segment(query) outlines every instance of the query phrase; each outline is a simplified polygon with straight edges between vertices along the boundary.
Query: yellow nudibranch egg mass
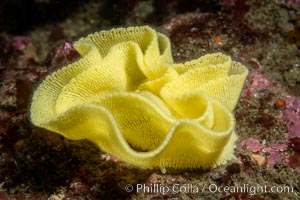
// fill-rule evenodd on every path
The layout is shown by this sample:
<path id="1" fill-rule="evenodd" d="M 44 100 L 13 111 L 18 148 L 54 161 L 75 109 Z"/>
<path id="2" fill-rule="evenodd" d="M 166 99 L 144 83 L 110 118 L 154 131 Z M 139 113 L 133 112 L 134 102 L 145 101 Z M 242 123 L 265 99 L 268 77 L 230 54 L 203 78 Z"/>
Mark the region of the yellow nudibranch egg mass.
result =
<path id="1" fill-rule="evenodd" d="M 234 130 L 235 120 L 232 112 L 236 105 L 248 72 L 247 68 L 239 62 L 232 61 L 230 57 L 222 53 L 212 53 L 188 62 L 177 64 L 173 62 L 170 43 L 168 37 L 147 26 L 120 28 L 105 31 L 101 31 L 80 39 L 74 43 L 74 47 L 80 54 L 81 58 L 49 75 L 42 82 L 34 93 L 30 109 L 30 117 L 33 124 L 60 134 L 69 139 L 76 140 L 86 139 L 94 143 L 102 150 L 128 163 L 149 168 L 159 168 L 164 171 L 169 168 L 180 169 L 210 168 L 223 163 L 235 157 L 233 153 L 237 136 Z"/>

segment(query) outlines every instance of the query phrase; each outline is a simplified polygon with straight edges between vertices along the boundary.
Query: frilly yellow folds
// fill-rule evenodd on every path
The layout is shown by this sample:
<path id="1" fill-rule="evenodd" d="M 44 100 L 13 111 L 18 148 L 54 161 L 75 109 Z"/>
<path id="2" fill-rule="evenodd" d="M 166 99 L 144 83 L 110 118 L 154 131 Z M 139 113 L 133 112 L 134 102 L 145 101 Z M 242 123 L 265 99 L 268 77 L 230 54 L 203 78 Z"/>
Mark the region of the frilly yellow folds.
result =
<path id="1" fill-rule="evenodd" d="M 220 53 L 209 54 L 192 61 L 181 64 L 174 64 L 172 59 L 170 43 L 167 37 L 147 26 L 120 28 L 92 34 L 75 42 L 74 46 L 82 57 L 77 61 L 60 69 L 47 77 L 39 86 L 33 95 L 30 113 L 33 124 L 55 132 L 73 140 L 87 139 L 93 142 L 104 151 L 116 156 L 122 160 L 132 164 L 149 168 L 161 168 L 164 172 L 166 168 L 182 169 L 201 168 L 208 168 L 225 162 L 233 157 L 234 143 L 237 137 L 234 131 L 235 122 L 232 112 L 237 102 L 248 71 L 242 64 L 232 61 L 230 57 Z"/>

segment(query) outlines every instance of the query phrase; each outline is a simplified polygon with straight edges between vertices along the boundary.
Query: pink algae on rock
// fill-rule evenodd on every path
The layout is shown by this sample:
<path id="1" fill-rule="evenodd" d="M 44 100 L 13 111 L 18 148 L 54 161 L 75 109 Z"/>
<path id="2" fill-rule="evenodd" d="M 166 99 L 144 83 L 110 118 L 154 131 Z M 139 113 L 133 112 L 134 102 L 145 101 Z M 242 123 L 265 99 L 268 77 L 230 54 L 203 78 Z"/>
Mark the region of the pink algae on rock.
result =
<path id="1" fill-rule="evenodd" d="M 242 146 L 246 146 L 246 149 L 253 152 L 257 152 L 262 151 L 260 150 L 264 148 L 264 145 L 262 144 L 257 140 L 253 138 L 249 138 L 241 142 Z"/>
<path id="2" fill-rule="evenodd" d="M 300 98 L 285 97 L 285 98 L 287 102 L 286 108 L 282 114 L 282 119 L 288 126 L 288 132 L 286 135 L 287 139 L 288 138 L 300 137 Z"/>
<path id="3" fill-rule="evenodd" d="M 265 162 L 268 167 L 272 167 L 277 163 L 287 162 L 287 160 L 283 157 L 281 153 L 286 151 L 287 150 L 287 146 L 285 144 L 273 143 L 267 146 L 267 147 L 256 139 L 252 138 L 249 138 L 241 142 L 241 145 L 247 147 L 245 148 L 253 153 L 250 156 L 251 160 L 256 164 L 260 166 L 262 166 Z M 266 161 L 262 162 L 262 157 L 266 157 Z M 259 154 L 264 154 L 262 155 Z"/>
<path id="4" fill-rule="evenodd" d="M 266 154 L 267 160 L 267 166 L 271 167 L 275 165 L 277 163 L 282 163 L 284 161 L 282 155 L 281 156 L 280 152 L 285 150 L 286 149 L 284 145 L 276 144 L 272 144 L 271 146 L 263 149 L 262 151 Z"/>
<path id="5" fill-rule="evenodd" d="M 274 143 L 270 145 L 272 149 L 276 150 L 277 151 L 281 151 L 281 152 L 286 150 L 286 146 L 287 145 L 283 144 Z"/>
<path id="6" fill-rule="evenodd" d="M 254 71 L 250 72 L 247 78 L 247 80 L 245 84 L 245 88 L 242 93 L 242 96 L 244 96 L 248 97 L 254 95 L 260 91 L 270 87 L 274 85 L 276 83 L 274 83 L 268 78 L 256 70 L 257 71 Z"/>

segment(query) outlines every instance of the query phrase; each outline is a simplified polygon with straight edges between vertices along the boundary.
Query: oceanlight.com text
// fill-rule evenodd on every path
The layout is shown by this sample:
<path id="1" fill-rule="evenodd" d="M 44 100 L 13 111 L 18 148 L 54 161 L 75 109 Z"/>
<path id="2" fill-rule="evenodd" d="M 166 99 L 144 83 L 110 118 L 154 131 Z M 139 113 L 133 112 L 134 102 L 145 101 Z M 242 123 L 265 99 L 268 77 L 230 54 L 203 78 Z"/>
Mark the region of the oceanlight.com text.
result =
<path id="1" fill-rule="evenodd" d="M 151 194 L 159 194 L 166 195 L 171 194 L 188 193 L 192 194 L 203 193 L 247 193 L 251 195 L 266 193 L 294 193 L 294 189 L 292 186 L 280 185 L 275 186 L 259 185 L 260 184 L 254 185 L 244 184 L 240 186 L 219 186 L 215 184 L 203 184 L 202 186 L 197 184 L 175 184 L 171 185 L 155 184 L 137 184 L 135 185 L 127 184 L 124 189 L 128 192 L 144 193 Z"/>

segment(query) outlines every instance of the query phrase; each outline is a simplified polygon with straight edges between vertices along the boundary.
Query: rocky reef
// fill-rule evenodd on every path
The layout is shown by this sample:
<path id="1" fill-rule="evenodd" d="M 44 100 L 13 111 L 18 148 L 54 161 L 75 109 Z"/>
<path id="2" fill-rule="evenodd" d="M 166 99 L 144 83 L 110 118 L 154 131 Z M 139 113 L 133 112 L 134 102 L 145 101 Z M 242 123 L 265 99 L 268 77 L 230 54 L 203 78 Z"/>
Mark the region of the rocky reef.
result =
<path id="1" fill-rule="evenodd" d="M 1 1 L 0 6 L 0 92 L 1 96 L 0 105 L 0 199 L 187 199 L 295 199 L 299 196 L 300 144 L 300 78 L 300 50 L 300 3 L 296 0 L 261 0 L 194 0 L 190 1 L 126 0 L 111 1 L 81 0 L 71 1 L 39 0 L 21 1 Z M 152 170 L 131 165 L 112 155 L 103 152 L 86 140 L 72 141 L 54 133 L 34 126 L 29 120 L 29 106 L 34 91 L 38 85 L 46 76 L 68 64 L 78 60 L 79 56 L 72 46 L 73 42 L 93 32 L 119 27 L 137 26 L 146 24 L 170 37 L 174 62 L 185 62 L 210 53 L 223 52 L 247 67 L 249 71 L 241 96 L 234 111 L 236 122 L 235 131 L 238 136 L 234 153 L 236 158 L 212 169 L 200 170 L 171 170 L 164 174 L 158 169 Z M 265 190 L 256 189 L 261 185 Z M 15 18 L 16 11 L 19 17 Z"/>

